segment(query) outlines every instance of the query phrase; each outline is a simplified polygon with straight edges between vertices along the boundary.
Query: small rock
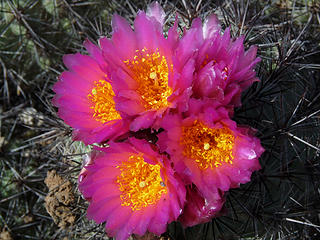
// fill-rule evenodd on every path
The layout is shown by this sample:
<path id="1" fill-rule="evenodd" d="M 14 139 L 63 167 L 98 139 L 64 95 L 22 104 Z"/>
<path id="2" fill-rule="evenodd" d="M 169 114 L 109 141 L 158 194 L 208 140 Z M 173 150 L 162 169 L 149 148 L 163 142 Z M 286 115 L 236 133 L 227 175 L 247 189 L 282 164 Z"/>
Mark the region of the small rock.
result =
<path id="1" fill-rule="evenodd" d="M 0 234 L 0 240 L 13 240 L 13 239 L 10 234 L 10 232 L 6 231 L 5 228 L 3 228 Z"/>
<path id="2" fill-rule="evenodd" d="M 47 176 L 44 182 L 49 189 L 49 193 L 47 195 L 45 199 L 45 206 L 47 211 L 58 226 L 63 229 L 72 225 L 75 221 L 75 217 L 72 212 L 70 204 L 74 203 L 74 196 L 72 192 L 72 186 L 71 182 L 64 179 L 57 174 L 55 170 L 47 171 Z"/>

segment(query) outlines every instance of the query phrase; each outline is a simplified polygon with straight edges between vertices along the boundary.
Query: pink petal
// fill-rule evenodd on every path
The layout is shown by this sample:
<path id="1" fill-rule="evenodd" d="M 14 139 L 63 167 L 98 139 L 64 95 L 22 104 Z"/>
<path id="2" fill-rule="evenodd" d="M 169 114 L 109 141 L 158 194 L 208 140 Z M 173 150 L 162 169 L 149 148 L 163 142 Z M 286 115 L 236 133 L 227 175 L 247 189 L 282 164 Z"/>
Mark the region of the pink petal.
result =
<path id="1" fill-rule="evenodd" d="M 82 97 L 71 95 L 63 95 L 61 96 L 55 95 L 53 102 L 55 106 L 62 107 L 68 109 L 72 111 L 79 112 L 87 112 L 92 114 L 94 112 L 92 111 L 94 110 L 90 109 L 90 105 L 88 99 Z"/>
<path id="2" fill-rule="evenodd" d="M 148 206 L 148 207 L 142 210 L 140 210 L 141 212 L 141 217 L 139 222 L 138 222 L 134 232 L 140 235 L 142 235 L 146 232 L 148 227 L 150 224 L 150 220 L 152 219 L 154 212 L 154 206 Z"/>
<path id="3" fill-rule="evenodd" d="M 89 71 L 94 72 L 95 72 L 100 75 L 98 76 L 103 76 L 106 74 L 102 72 L 99 66 L 95 60 L 91 57 L 86 55 L 82 55 L 82 54 L 77 53 L 75 54 L 70 54 L 64 55 L 63 60 L 64 64 L 68 67 L 68 69 L 75 71 L 74 68 L 77 67 L 89 69 Z"/>
<path id="4" fill-rule="evenodd" d="M 83 45 L 85 45 L 84 46 L 88 52 L 92 57 L 92 58 L 96 60 L 100 66 L 102 70 L 102 71 L 106 71 L 107 67 L 107 65 L 103 58 L 102 54 L 102 50 L 97 46 L 87 39 L 86 39 Z"/>
<path id="5" fill-rule="evenodd" d="M 119 206 L 120 208 L 120 201 L 119 197 L 116 197 L 114 198 L 103 200 L 97 203 L 93 202 L 89 205 L 87 212 L 87 217 L 90 219 L 92 219 L 98 223 L 102 223 L 102 222 L 106 221 L 106 220 L 112 211 L 116 210 Z"/>
<path id="6" fill-rule="evenodd" d="M 120 97 L 114 97 L 114 99 L 116 103 L 116 110 L 122 113 L 124 113 L 130 116 L 132 116 L 137 115 L 145 110 L 141 103 L 136 101 L 132 101 L 128 99 Z"/>
<path id="7" fill-rule="evenodd" d="M 161 235 L 164 231 L 165 233 L 167 225 L 168 219 L 168 209 L 163 202 L 163 200 L 161 200 L 157 203 L 156 212 L 154 215 L 154 217 L 148 228 L 149 231 L 156 234 L 157 235 Z"/>
<path id="8" fill-rule="evenodd" d="M 81 78 L 83 77 L 78 77 L 75 73 L 64 71 L 60 76 L 60 80 L 54 85 L 53 90 L 58 94 L 70 94 L 74 95 L 87 96 L 91 91 L 93 87 L 93 79 L 91 83 L 86 79 Z"/>
<path id="9" fill-rule="evenodd" d="M 205 39 L 211 38 L 216 32 L 220 31 L 220 26 L 219 21 L 215 14 L 211 14 L 211 15 L 207 17 L 204 23 L 203 30 L 203 35 Z"/>
<path id="10" fill-rule="evenodd" d="M 112 77 L 113 81 L 112 86 L 115 93 L 116 95 L 119 91 L 124 90 L 128 90 L 128 89 L 132 90 L 136 90 L 138 87 L 138 83 L 125 71 L 121 68 L 118 68 L 117 71 L 116 71 L 112 73 Z"/>
<path id="11" fill-rule="evenodd" d="M 150 111 L 140 116 L 135 118 L 130 125 L 130 130 L 133 131 L 137 131 L 141 129 L 145 129 L 150 127 L 154 121 L 155 119 L 155 113 L 154 111 Z"/>
<path id="12" fill-rule="evenodd" d="M 74 66 L 73 65 L 72 70 L 78 75 L 76 76 L 85 79 L 87 79 L 89 81 L 94 81 L 105 80 L 105 74 L 101 72 L 92 70 L 92 69 L 88 67 L 78 66 Z"/>
<path id="13" fill-rule="evenodd" d="M 176 15 L 176 17 L 175 21 L 174 26 L 169 29 L 168 31 L 168 35 L 167 39 L 168 45 L 172 47 L 174 49 L 175 49 L 179 42 L 179 37 L 180 35 L 178 31 L 178 24 L 179 20 L 178 19 L 178 15 Z"/>
<path id="14" fill-rule="evenodd" d="M 104 184 L 99 187 L 94 193 L 92 199 L 92 201 L 96 201 L 97 202 L 106 198 L 106 193 L 108 193 L 108 198 L 113 197 L 119 196 L 121 193 L 117 187 L 115 187 L 113 183 L 108 183 L 110 184 Z"/>
<path id="15" fill-rule="evenodd" d="M 161 25 L 162 27 L 164 20 L 164 19 L 166 15 L 160 4 L 156 1 L 148 5 L 147 12 L 147 16 L 152 17 L 154 17 Z"/>
<path id="16" fill-rule="evenodd" d="M 106 224 L 106 228 L 108 232 L 111 231 L 121 232 L 125 229 L 121 229 L 127 224 L 127 222 L 132 214 L 132 212 L 130 208 L 128 207 L 120 206 L 110 214 L 109 215 Z"/>
<path id="17" fill-rule="evenodd" d="M 193 75 L 195 68 L 195 63 L 194 59 L 189 59 L 185 65 L 182 70 L 180 79 L 181 79 L 178 85 L 178 88 L 183 89 L 185 89 L 191 86 L 192 85 L 192 81 L 194 76 Z"/>
<path id="18" fill-rule="evenodd" d="M 139 12 L 134 22 L 134 25 L 138 47 L 138 49 L 148 48 L 147 49 L 153 52 L 158 48 L 159 48 L 159 42 L 162 37 L 163 39 L 162 31 L 160 23 L 155 21 L 151 21 L 146 15 L 144 12 Z"/>
<path id="19" fill-rule="evenodd" d="M 114 47 L 115 47 L 120 58 L 124 60 L 129 59 L 131 59 L 134 54 L 137 47 L 135 38 L 136 38 L 134 33 L 131 27 L 125 19 L 120 16 L 116 14 L 114 14 L 112 18 L 112 27 L 113 31 L 112 40 Z"/>
<path id="20" fill-rule="evenodd" d="M 99 43 L 102 49 L 102 52 L 104 60 L 106 61 L 108 65 L 108 69 L 114 68 L 116 69 L 120 66 L 126 67 L 125 66 L 123 62 L 123 59 L 121 59 L 116 48 L 111 40 L 105 37 L 99 39 Z"/>
<path id="21" fill-rule="evenodd" d="M 92 118 L 92 115 L 87 113 L 81 112 L 77 112 L 69 110 L 63 108 L 59 108 L 58 113 L 57 113 L 59 117 L 63 119 L 67 124 L 74 128 L 83 128 L 92 129 L 100 126 L 100 123 L 96 121 Z"/>

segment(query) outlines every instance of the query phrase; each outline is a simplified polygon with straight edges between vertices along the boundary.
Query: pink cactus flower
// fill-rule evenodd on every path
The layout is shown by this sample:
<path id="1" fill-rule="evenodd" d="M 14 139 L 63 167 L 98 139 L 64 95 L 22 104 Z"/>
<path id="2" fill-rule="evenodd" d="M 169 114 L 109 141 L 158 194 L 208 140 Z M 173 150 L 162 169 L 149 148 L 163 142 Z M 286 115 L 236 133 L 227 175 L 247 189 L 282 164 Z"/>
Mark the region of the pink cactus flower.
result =
<path id="1" fill-rule="evenodd" d="M 191 227 L 198 224 L 203 223 L 210 221 L 213 217 L 217 217 L 221 215 L 221 210 L 225 201 L 223 197 L 221 192 L 217 192 L 215 198 L 210 199 L 206 199 L 202 197 L 202 195 L 194 185 L 188 185 L 187 188 L 186 203 L 183 211 L 178 220 L 185 227 Z"/>
<path id="2" fill-rule="evenodd" d="M 231 41 L 229 28 L 222 34 L 217 18 L 213 15 L 209 16 L 203 24 L 199 18 L 193 20 L 191 28 L 178 34 L 178 17 L 172 28 L 164 36 L 163 29 L 165 14 L 159 3 L 155 2 L 149 5 L 147 12 L 139 11 L 134 21 L 134 30 L 125 19 L 115 14 L 112 19 L 112 38 L 101 37 L 98 47 L 87 40 L 84 45 L 90 55 L 72 54 L 64 56 L 64 63 L 68 69 L 62 73 L 53 88 L 56 94 L 53 100 L 54 105 L 58 107 L 58 115 L 74 129 L 73 136 L 75 140 L 81 140 L 88 144 L 110 142 L 109 148 L 96 148 L 86 160 L 85 165 L 79 176 L 79 189 L 90 204 L 87 213 L 88 217 L 99 223 L 106 222 L 106 232 L 119 240 L 126 239 L 132 234 L 142 235 L 149 232 L 159 235 L 165 232 L 168 223 L 178 220 L 186 227 L 205 222 L 219 215 L 224 202 L 224 192 L 250 181 L 251 173 L 261 167 L 258 159 L 264 150 L 261 146 L 258 138 L 254 137 L 254 131 L 248 127 L 240 127 L 230 119 L 235 106 L 239 106 L 241 93 L 254 82 L 258 80 L 255 75 L 254 66 L 261 60 L 256 57 L 257 47 L 251 47 L 245 52 L 242 37 Z M 131 133 L 138 138 L 137 133 L 128 132 L 148 129 L 158 141 L 156 146 L 146 141 L 128 137 Z M 153 129 L 165 130 L 159 133 Z"/>
<path id="3" fill-rule="evenodd" d="M 177 220 L 182 211 L 184 204 L 186 192 L 185 187 L 181 181 L 176 177 L 166 157 L 156 152 L 148 142 L 131 138 L 125 143 L 110 143 L 110 147 L 106 148 L 99 148 L 100 152 L 95 151 L 91 154 L 90 159 L 79 177 L 79 188 L 83 195 L 90 203 L 87 213 L 88 218 L 92 219 L 98 223 L 106 222 L 106 230 L 109 236 L 115 236 L 117 240 L 127 239 L 132 233 L 140 235 L 144 235 L 147 231 L 159 235 L 166 231 L 167 223 Z"/>
<path id="4" fill-rule="evenodd" d="M 78 54 L 66 54 L 63 59 L 65 64 L 69 70 L 63 72 L 60 76 L 58 81 L 53 88 L 56 94 L 53 100 L 53 104 L 58 107 L 58 116 L 62 118 L 67 124 L 74 128 L 73 133 L 74 140 L 81 140 L 88 144 L 97 143 L 116 138 L 123 134 L 129 130 L 129 126 L 122 118 L 119 112 L 115 109 L 114 94 L 110 83 L 110 79 L 105 71 L 106 64 L 102 57 L 101 50 L 96 46 L 87 40 L 84 44 L 91 56 Z"/>
<path id="5" fill-rule="evenodd" d="M 179 62 L 183 65 L 194 62 L 188 71 L 193 73 L 194 77 L 192 89 L 193 93 L 192 97 L 199 99 L 203 99 L 208 98 L 217 101 L 224 105 L 240 106 L 240 101 L 241 93 L 253 83 L 259 80 L 255 76 L 254 66 L 261 60 L 256 57 L 257 47 L 251 46 L 248 51 L 244 52 L 244 37 L 240 37 L 234 40 L 230 39 L 230 30 L 228 27 L 222 35 L 217 17 L 211 14 L 205 21 L 203 25 L 200 18 L 194 19 L 190 29 L 185 31 L 177 49 L 177 55 Z"/>
<path id="6" fill-rule="evenodd" d="M 174 168 L 183 178 L 186 184 L 195 184 L 204 198 L 211 199 L 215 199 L 217 191 L 227 191 L 231 188 L 239 187 L 239 183 L 246 183 L 250 181 L 251 173 L 256 170 L 260 169 L 260 165 L 258 159 L 264 150 L 261 146 L 258 138 L 254 137 L 250 128 L 242 127 L 238 127 L 235 122 L 229 119 L 228 115 L 228 111 L 223 108 L 211 108 L 201 101 L 191 99 L 190 104 L 189 115 L 183 120 L 179 114 L 168 115 L 162 122 L 162 126 L 165 131 L 158 135 L 159 139 L 158 143 L 162 151 L 166 151 L 170 156 L 174 164 Z"/>
<path id="7" fill-rule="evenodd" d="M 240 93 L 257 79 L 252 67 L 260 60 L 256 56 L 256 48 L 252 47 L 244 53 L 243 37 L 231 42 L 228 28 L 221 37 L 218 22 L 215 16 L 210 16 L 202 26 L 200 18 L 195 19 L 191 28 L 183 33 L 180 40 L 177 29 L 178 19 L 165 38 L 162 30 L 165 14 L 158 2 L 150 4 L 147 13 L 139 11 L 134 22 L 134 32 L 127 21 L 115 14 L 112 20 L 113 34 L 111 39 L 104 37 L 99 40 L 100 48 L 87 40 L 84 44 L 91 56 L 79 54 L 69 54 L 64 57 L 64 62 L 69 70 L 62 73 L 59 80 L 52 89 L 57 93 L 52 102 L 59 108 L 58 115 L 68 124 L 74 128 L 74 140 L 82 140 L 88 144 L 115 139 L 129 130 L 135 131 L 146 128 L 159 128 L 162 117 L 171 109 L 178 109 L 181 113 L 187 110 L 187 103 L 190 96 L 200 99 L 210 98 L 224 105 L 240 105 Z"/>
<path id="8" fill-rule="evenodd" d="M 177 31 L 177 25 L 170 29 L 166 38 L 163 32 L 163 23 L 165 14 L 158 3 L 154 2 L 149 7 L 147 13 L 139 11 L 134 22 L 134 30 L 132 30 L 128 22 L 118 15 L 114 15 L 112 19 L 113 34 L 111 39 L 105 38 L 101 38 L 99 42 L 102 49 L 104 59 L 108 64 L 108 68 L 112 81 L 112 86 L 115 93 L 115 97 L 116 109 L 124 116 L 133 118 L 129 128 L 134 131 L 150 127 L 157 128 L 158 122 L 167 111 L 178 106 L 185 110 L 185 103 L 191 94 L 192 78 L 192 72 L 190 75 L 188 64 L 182 65 L 175 62 L 177 52 L 176 51 L 179 41 L 179 35 Z"/>

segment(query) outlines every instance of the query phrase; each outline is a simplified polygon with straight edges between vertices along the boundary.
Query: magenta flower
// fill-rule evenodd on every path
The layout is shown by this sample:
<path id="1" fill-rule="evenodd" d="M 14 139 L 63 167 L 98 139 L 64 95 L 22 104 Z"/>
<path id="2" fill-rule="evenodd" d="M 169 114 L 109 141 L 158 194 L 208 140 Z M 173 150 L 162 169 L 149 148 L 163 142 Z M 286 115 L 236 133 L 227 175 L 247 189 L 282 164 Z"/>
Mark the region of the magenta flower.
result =
<path id="1" fill-rule="evenodd" d="M 147 231 L 160 235 L 166 230 L 167 224 L 177 219 L 181 212 L 184 204 L 186 192 L 185 188 L 181 181 L 175 176 L 174 172 L 171 168 L 167 158 L 154 150 L 148 142 L 131 138 L 127 143 L 110 143 L 110 147 L 106 148 L 100 148 L 101 152 L 96 151 L 91 154 L 91 160 L 79 177 L 79 188 L 83 195 L 90 203 L 87 213 L 88 218 L 95 220 L 98 223 L 106 222 L 106 231 L 111 236 L 115 236 L 117 240 L 126 239 L 133 233 L 143 235 Z"/>
<path id="2" fill-rule="evenodd" d="M 162 127 L 166 130 L 158 135 L 159 139 L 158 143 L 162 151 L 166 151 L 170 156 L 174 164 L 175 169 L 183 178 L 186 184 L 194 183 L 205 199 L 215 199 L 218 191 L 227 191 L 231 188 L 239 187 L 239 183 L 245 183 L 249 181 L 252 172 L 260 168 L 258 159 L 264 150 L 261 146 L 259 140 L 252 135 L 252 130 L 244 127 L 237 127 L 236 123 L 228 118 L 228 111 L 223 108 L 217 108 L 206 107 L 205 103 L 195 100 L 190 100 L 189 116 L 183 120 L 179 114 L 169 115 L 162 121 Z"/>
<path id="3" fill-rule="evenodd" d="M 178 220 L 186 227 L 205 222 L 219 215 L 225 200 L 224 192 L 250 181 L 252 172 L 261 168 L 258 159 L 264 150 L 254 135 L 254 131 L 248 127 L 239 127 L 230 117 L 235 106 L 239 106 L 241 93 L 257 79 L 253 68 L 260 59 L 256 57 L 256 46 L 244 52 L 243 37 L 231 41 L 229 28 L 221 35 L 217 18 L 213 15 L 209 16 L 203 25 L 199 17 L 193 20 L 191 28 L 180 35 L 178 31 L 178 19 L 165 36 L 163 32 L 165 13 L 157 2 L 149 5 L 147 12 L 139 11 L 134 21 L 134 29 L 120 16 L 114 15 L 112 19 L 113 32 L 111 39 L 104 37 L 99 40 L 99 47 L 88 41 L 84 43 L 89 55 L 71 54 L 64 56 L 64 63 L 68 69 L 61 74 L 53 89 L 56 93 L 52 103 L 59 108 L 58 115 L 74 129 L 73 134 L 74 140 L 81 140 L 88 144 L 109 142 L 109 148 L 94 148 L 79 176 L 79 189 L 90 204 L 87 213 L 88 217 L 99 223 L 106 222 L 106 230 L 109 235 L 120 239 L 126 239 L 132 234 L 143 235 L 148 231 L 159 235 L 165 231 L 168 223 Z M 160 129 L 164 132 L 152 132 L 159 138 L 155 146 L 146 141 L 127 137 L 132 135 L 139 137 L 137 133 L 128 132 L 144 129 L 151 131 Z"/>
<path id="4" fill-rule="evenodd" d="M 188 71 L 194 75 L 193 85 L 192 89 L 193 93 L 192 97 L 199 99 L 203 99 L 207 98 L 218 101 L 224 106 L 228 105 L 239 106 L 240 102 L 241 93 L 254 82 L 259 80 L 255 77 L 254 66 L 261 60 L 256 57 L 257 48 L 253 45 L 245 53 L 243 43 L 244 37 L 240 37 L 233 41 L 230 38 L 230 30 L 228 27 L 222 35 L 218 20 L 215 15 L 211 15 L 206 20 L 202 27 L 201 19 L 197 18 L 193 20 L 191 28 L 185 32 L 178 46 L 176 55 L 182 65 L 189 65 L 190 69 Z M 193 62 L 192 65 L 187 63 Z"/>
<path id="5" fill-rule="evenodd" d="M 60 75 L 59 80 L 54 86 L 53 89 L 56 93 L 52 103 L 59 108 L 58 114 L 67 124 L 74 128 L 73 134 L 74 140 L 81 140 L 88 144 L 97 143 L 116 138 L 128 131 L 128 125 L 122 119 L 121 115 L 115 108 L 115 103 L 113 99 L 114 95 L 110 82 L 110 77 L 105 73 L 106 64 L 102 57 L 100 49 L 87 40 L 84 44 L 91 56 L 83 55 L 78 53 L 74 54 L 65 55 L 63 59 L 69 71 L 65 71 Z"/>
<path id="6" fill-rule="evenodd" d="M 164 37 L 162 28 L 165 15 L 159 4 L 156 2 L 149 6 L 147 13 L 139 11 L 134 22 L 134 32 L 126 20 L 115 14 L 112 20 L 113 34 L 111 39 L 101 38 L 100 43 L 103 53 L 103 57 L 108 64 L 108 68 L 112 81 L 112 85 L 115 95 L 116 109 L 123 115 L 132 119 L 130 126 L 131 130 L 136 131 L 140 129 L 152 127 L 157 128 L 157 123 L 167 111 L 169 109 L 179 106 L 183 109 L 188 98 L 191 94 L 192 76 L 188 73 L 189 69 L 188 65 L 184 66 L 175 63 L 176 55 L 176 50 L 179 40 L 179 35 L 177 32 L 177 25 L 170 29 L 167 38 Z"/>
<path id="7" fill-rule="evenodd" d="M 215 198 L 207 199 L 203 198 L 202 195 L 194 185 L 189 185 L 187 188 L 186 203 L 183 211 L 178 220 L 181 222 L 184 227 L 190 227 L 198 224 L 203 223 L 210 221 L 214 217 L 221 216 L 221 210 L 223 206 L 224 202 L 224 198 L 223 198 L 221 193 L 217 192 Z"/>

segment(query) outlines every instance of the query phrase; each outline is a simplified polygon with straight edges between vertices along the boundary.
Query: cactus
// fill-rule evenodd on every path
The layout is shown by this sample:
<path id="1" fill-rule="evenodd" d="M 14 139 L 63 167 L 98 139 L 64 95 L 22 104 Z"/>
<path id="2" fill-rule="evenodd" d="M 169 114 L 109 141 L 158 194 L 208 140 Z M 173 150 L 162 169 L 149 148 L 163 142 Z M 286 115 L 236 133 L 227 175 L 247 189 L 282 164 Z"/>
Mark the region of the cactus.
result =
<path id="1" fill-rule="evenodd" d="M 250 182 L 227 192 L 226 203 L 221 215 L 206 223 L 185 229 L 177 222 L 170 224 L 163 239 L 320 239 L 320 221 L 318 216 L 320 209 L 319 181 L 320 127 L 320 5 L 315 1 L 257 1 L 199 1 L 174 0 L 159 2 L 167 14 L 164 25 L 167 29 L 173 25 L 176 15 L 181 19 L 179 28 L 188 28 L 193 18 L 199 17 L 203 19 L 211 13 L 216 13 L 224 29 L 230 25 L 232 37 L 245 35 L 245 46 L 257 45 L 258 55 L 262 60 L 256 67 L 257 76 L 261 79 L 242 94 L 242 105 L 235 109 L 233 118 L 238 124 L 249 125 L 257 130 L 257 135 L 266 151 L 260 159 L 261 169 L 253 174 Z M 65 70 L 62 61 L 63 54 L 85 51 L 81 45 L 86 38 L 93 42 L 111 32 L 111 16 L 115 12 L 132 22 L 138 9 L 146 9 L 148 2 L 132 0 L 89 1 L 49 0 L 40 1 L 8 0 L 0 2 L 0 62 L 1 66 L 0 81 L 0 232 L 5 232 L 15 239 L 107 239 L 103 226 L 87 220 L 85 216 L 87 204 L 78 191 L 76 182 L 84 158 L 92 148 L 71 140 L 71 129 L 56 116 L 56 109 L 50 104 L 53 96 L 52 86 L 61 72 Z M 48 172 L 54 169 L 62 178 L 71 183 L 75 200 L 68 207 L 75 217 L 74 224 L 65 228 L 60 228 L 47 213 L 44 203 L 48 190 L 44 182 Z M 139 132 L 147 135 L 153 137 L 149 132 Z"/>

